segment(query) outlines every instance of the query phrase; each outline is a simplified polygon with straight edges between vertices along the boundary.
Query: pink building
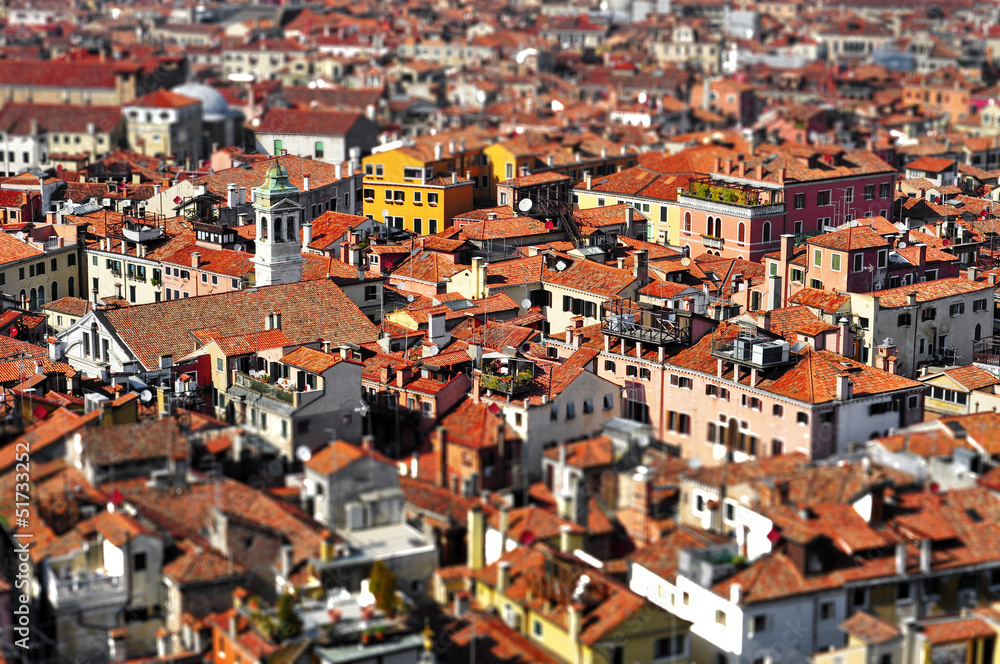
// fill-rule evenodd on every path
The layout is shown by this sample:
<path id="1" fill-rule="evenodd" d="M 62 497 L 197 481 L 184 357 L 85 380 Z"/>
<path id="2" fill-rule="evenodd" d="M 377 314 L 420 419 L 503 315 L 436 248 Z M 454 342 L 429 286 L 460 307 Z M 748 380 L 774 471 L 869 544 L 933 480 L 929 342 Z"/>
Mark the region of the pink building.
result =
<path id="1" fill-rule="evenodd" d="M 163 284 L 166 299 L 180 299 L 202 295 L 222 293 L 240 289 L 243 280 L 252 280 L 254 269 L 251 253 L 229 249 L 214 249 L 196 244 L 190 244 L 168 255 L 163 258 Z"/>
<path id="2" fill-rule="evenodd" d="M 834 349 L 816 349 L 804 344 L 796 353 L 788 342 L 760 326 L 725 322 L 709 333 L 712 321 L 678 311 L 672 320 L 659 313 L 639 310 L 631 303 L 609 308 L 602 324 L 604 348 L 597 360 L 597 375 L 622 386 L 625 416 L 651 424 L 659 439 L 676 446 L 684 457 L 697 458 L 704 464 L 718 464 L 728 457 L 737 460 L 800 451 L 816 459 L 847 450 L 850 444 L 923 420 L 923 392 L 921 383 L 848 359 Z"/>

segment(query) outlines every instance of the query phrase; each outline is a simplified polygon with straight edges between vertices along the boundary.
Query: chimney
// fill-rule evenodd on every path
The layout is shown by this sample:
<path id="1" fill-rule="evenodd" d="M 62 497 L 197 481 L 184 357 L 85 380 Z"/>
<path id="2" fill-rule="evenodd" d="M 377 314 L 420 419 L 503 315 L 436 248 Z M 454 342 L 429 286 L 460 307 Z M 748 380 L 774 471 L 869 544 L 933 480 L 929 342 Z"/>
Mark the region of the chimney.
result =
<path id="1" fill-rule="evenodd" d="M 372 435 L 366 435 L 362 437 L 361 443 L 361 447 L 366 453 L 371 454 L 375 452 L 375 437 Z"/>
<path id="2" fill-rule="evenodd" d="M 42 360 L 35 360 L 35 374 L 44 374 L 44 365 Z"/>
<path id="3" fill-rule="evenodd" d="M 58 338 L 54 336 L 47 337 L 47 342 L 49 354 L 50 359 L 54 362 L 57 362 L 59 358 L 58 342 Z"/>
<path id="4" fill-rule="evenodd" d="M 498 515 L 498 528 L 501 536 L 505 536 L 509 528 L 509 509 L 507 505 L 501 505 Z"/>
<path id="5" fill-rule="evenodd" d="M 626 235 L 632 238 L 632 230 L 634 222 L 634 215 L 635 209 L 630 205 L 628 205 L 625 210 Z"/>
<path id="6" fill-rule="evenodd" d="M 760 319 L 760 327 L 769 332 L 771 328 L 771 316 L 769 311 L 766 311 L 761 314 Z"/>
<path id="7" fill-rule="evenodd" d="M 280 573 L 286 584 L 289 584 L 289 577 L 293 568 L 293 548 L 291 544 L 285 544 L 281 547 L 280 554 Z"/>
<path id="8" fill-rule="evenodd" d="M 239 187 L 239 204 L 242 205 L 247 203 L 247 187 Z"/>
<path id="9" fill-rule="evenodd" d="M 447 429 L 442 426 L 438 426 L 432 433 L 430 437 L 433 451 L 435 455 L 437 463 L 435 470 L 435 483 L 438 487 L 447 488 L 447 458 L 448 446 Z"/>
<path id="10" fill-rule="evenodd" d="M 931 571 L 932 549 L 932 540 L 928 539 L 923 539 L 920 544 L 920 568 L 922 573 L 928 573 Z"/>
<path id="11" fill-rule="evenodd" d="M 587 172 L 584 177 L 585 185 L 585 190 L 591 190 L 592 186 L 592 176 L 590 172 Z"/>
<path id="12" fill-rule="evenodd" d="M 563 524 L 559 526 L 560 536 L 560 542 L 559 546 L 562 553 L 570 554 L 573 552 L 572 535 L 572 526 L 568 524 Z"/>
<path id="13" fill-rule="evenodd" d="M 237 207 L 238 191 L 237 185 L 234 183 L 227 183 L 227 207 L 231 209 Z"/>
<path id="14" fill-rule="evenodd" d="M 907 294 L 907 306 L 916 306 L 917 302 L 917 291 L 912 291 Z"/>
<path id="15" fill-rule="evenodd" d="M 997 275 L 995 272 L 991 271 L 988 275 L 988 281 L 989 285 L 994 286 L 998 285 L 997 284 Z"/>
<path id="16" fill-rule="evenodd" d="M 443 147 L 441 143 L 436 143 L 434 146 L 434 161 L 440 161 L 443 156 Z"/>
<path id="17" fill-rule="evenodd" d="M 304 173 L 303 178 L 303 191 L 307 192 L 310 191 L 310 182 L 311 178 L 309 173 Z"/>
<path id="18" fill-rule="evenodd" d="M 311 244 L 312 238 L 312 226 L 310 222 L 302 224 L 302 245 L 303 249 L 307 248 Z"/>
<path id="19" fill-rule="evenodd" d="M 741 598 L 741 584 L 737 583 L 733 583 L 730 587 L 730 602 L 735 605 L 739 605 Z"/>
<path id="20" fill-rule="evenodd" d="M 853 383 L 848 374 L 837 374 L 836 396 L 839 401 L 846 401 L 851 399 L 853 395 Z"/>
<path id="21" fill-rule="evenodd" d="M 108 630 L 109 661 L 114 662 L 124 662 L 127 658 L 127 645 L 126 647 L 127 634 L 126 627 L 122 626 L 118 626 Z"/>
<path id="22" fill-rule="evenodd" d="M 907 562 L 906 541 L 898 541 L 895 546 L 895 568 L 896 574 L 901 576 L 906 574 L 907 566 Z"/>
<path id="23" fill-rule="evenodd" d="M 451 176 L 451 184 L 457 184 L 457 172 L 452 171 Z"/>
<path id="24" fill-rule="evenodd" d="M 170 653 L 170 632 L 167 630 L 162 628 L 157 630 L 155 635 L 156 641 L 156 645 L 157 657 L 162 659 L 167 657 Z"/>
<path id="25" fill-rule="evenodd" d="M 200 264 L 200 252 L 192 252 L 191 257 L 191 267 L 198 268 Z"/>
<path id="26" fill-rule="evenodd" d="M 846 357 L 854 354 L 848 350 L 852 351 L 853 343 L 853 335 L 850 330 L 850 320 L 846 317 L 841 317 L 838 321 L 838 347 L 837 352 L 841 355 Z"/>
<path id="27" fill-rule="evenodd" d="M 918 266 L 922 267 L 926 265 L 927 245 L 924 243 L 920 243 L 916 245 L 918 250 Z"/>
<path id="28" fill-rule="evenodd" d="M 581 629 L 582 617 L 585 607 L 581 602 L 573 601 L 568 605 L 568 630 L 570 642 L 574 648 L 578 648 L 578 644 Z"/>
<path id="29" fill-rule="evenodd" d="M 468 510 L 468 524 L 467 528 L 468 548 L 467 565 L 471 571 L 478 571 L 484 566 L 485 548 L 485 520 L 482 506 L 477 504 Z"/>
<path id="30" fill-rule="evenodd" d="M 454 139 L 450 140 L 448 144 L 449 154 L 453 154 L 455 153 L 456 145 Z"/>
<path id="31" fill-rule="evenodd" d="M 499 561 L 497 566 L 498 570 L 496 591 L 501 593 L 505 591 L 506 588 L 509 584 L 511 563 L 506 560 Z"/>
<path id="32" fill-rule="evenodd" d="M 976 281 L 977 273 L 977 268 L 973 266 L 969 266 L 967 270 L 967 276 L 970 281 Z"/>
<path id="33" fill-rule="evenodd" d="M 474 369 L 472 377 L 472 401 L 477 404 L 480 403 L 481 397 L 481 392 L 480 379 L 482 375 L 482 371 L 479 369 Z"/>
<path id="34" fill-rule="evenodd" d="M 235 640 L 237 636 L 238 628 L 237 630 L 238 614 L 234 612 L 234 614 L 230 616 L 228 630 L 230 639 Z"/>
<path id="35" fill-rule="evenodd" d="M 643 286 L 649 281 L 648 274 L 648 251 L 644 249 L 634 253 L 633 277 L 639 281 L 639 287 Z"/>

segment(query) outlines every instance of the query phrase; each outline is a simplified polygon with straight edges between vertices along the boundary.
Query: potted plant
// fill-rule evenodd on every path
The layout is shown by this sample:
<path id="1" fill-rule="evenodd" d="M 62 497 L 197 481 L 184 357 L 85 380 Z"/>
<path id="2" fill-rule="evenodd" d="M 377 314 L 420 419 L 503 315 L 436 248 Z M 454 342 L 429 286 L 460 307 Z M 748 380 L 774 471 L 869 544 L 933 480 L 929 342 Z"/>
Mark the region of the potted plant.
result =
<path id="1" fill-rule="evenodd" d="M 371 634 L 369 630 L 365 630 L 361 636 L 361 641 L 363 645 L 369 645 L 371 638 Z"/>
<path id="2" fill-rule="evenodd" d="M 384 629 L 382 628 L 377 628 L 374 633 L 375 634 L 375 638 L 377 642 L 382 642 L 384 639 Z"/>

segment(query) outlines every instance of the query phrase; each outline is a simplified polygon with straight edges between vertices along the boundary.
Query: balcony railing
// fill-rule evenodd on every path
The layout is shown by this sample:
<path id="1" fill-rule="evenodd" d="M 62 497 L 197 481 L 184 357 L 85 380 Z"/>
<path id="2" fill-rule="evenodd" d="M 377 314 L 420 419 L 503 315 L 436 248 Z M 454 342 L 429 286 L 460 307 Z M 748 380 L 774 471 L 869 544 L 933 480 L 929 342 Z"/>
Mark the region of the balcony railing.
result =
<path id="1" fill-rule="evenodd" d="M 707 248 L 722 249 L 724 246 L 725 241 L 724 238 L 707 235 L 701 235 L 703 246 Z"/>
<path id="2" fill-rule="evenodd" d="M 661 346 L 673 343 L 689 343 L 691 338 L 690 328 L 684 325 L 675 312 L 655 311 L 642 307 L 628 299 L 615 299 L 602 304 L 602 316 L 601 320 L 602 332 L 611 336 Z"/>
<path id="3" fill-rule="evenodd" d="M 92 574 L 86 576 L 68 579 L 51 579 L 48 585 L 49 600 L 54 604 L 64 606 L 73 603 L 90 601 L 100 598 L 106 598 L 111 601 L 114 596 L 120 594 L 124 595 L 126 588 L 124 577 L 99 574 Z"/>
<path id="4" fill-rule="evenodd" d="M 276 385 L 255 379 L 248 375 L 240 372 L 236 372 L 235 377 L 235 384 L 250 390 L 276 399 L 290 404 L 294 404 L 294 394 L 290 391 L 284 389 Z"/>

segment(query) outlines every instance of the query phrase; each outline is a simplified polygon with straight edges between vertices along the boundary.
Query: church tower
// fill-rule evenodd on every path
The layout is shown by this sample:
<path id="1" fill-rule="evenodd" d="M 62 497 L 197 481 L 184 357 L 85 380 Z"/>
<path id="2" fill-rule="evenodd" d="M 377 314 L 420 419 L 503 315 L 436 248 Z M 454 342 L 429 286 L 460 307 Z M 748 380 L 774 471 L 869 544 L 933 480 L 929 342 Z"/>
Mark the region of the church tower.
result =
<path id="1" fill-rule="evenodd" d="M 304 261 L 301 252 L 300 230 L 303 208 L 297 201 L 300 190 L 291 183 L 286 169 L 276 161 L 267 171 L 264 183 L 254 189 L 254 206 L 256 225 L 255 257 L 251 260 L 255 266 L 255 286 L 263 286 L 290 283 L 301 281 Z"/>

